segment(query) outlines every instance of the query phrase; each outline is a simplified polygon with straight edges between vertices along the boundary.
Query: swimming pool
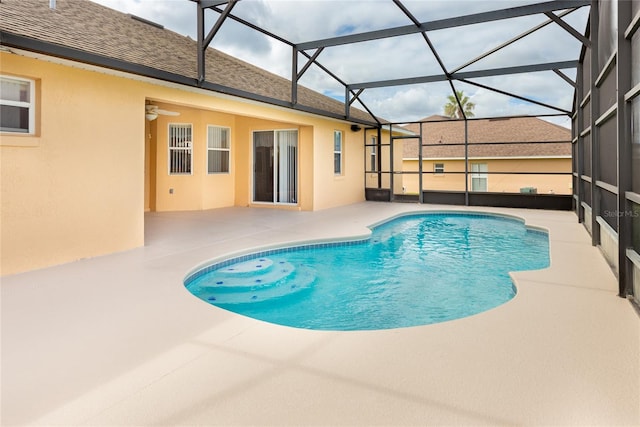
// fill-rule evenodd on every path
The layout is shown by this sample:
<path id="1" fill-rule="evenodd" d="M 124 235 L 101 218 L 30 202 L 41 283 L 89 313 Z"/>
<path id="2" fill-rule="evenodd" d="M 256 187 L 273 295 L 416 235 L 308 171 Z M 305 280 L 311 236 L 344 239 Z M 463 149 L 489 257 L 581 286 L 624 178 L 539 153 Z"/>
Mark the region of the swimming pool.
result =
<path id="1" fill-rule="evenodd" d="M 405 215 L 373 227 L 371 237 L 365 240 L 316 244 L 265 251 L 222 261 L 202 269 L 188 276 L 184 284 L 190 292 L 208 303 L 247 316 L 273 323 L 294 327 L 323 330 L 363 330 L 386 329 L 430 324 L 469 316 L 494 308 L 512 299 L 516 292 L 508 273 L 512 271 L 540 269 L 549 266 L 548 233 L 525 226 L 523 221 L 512 217 L 484 214 L 452 212 L 435 212 Z"/>

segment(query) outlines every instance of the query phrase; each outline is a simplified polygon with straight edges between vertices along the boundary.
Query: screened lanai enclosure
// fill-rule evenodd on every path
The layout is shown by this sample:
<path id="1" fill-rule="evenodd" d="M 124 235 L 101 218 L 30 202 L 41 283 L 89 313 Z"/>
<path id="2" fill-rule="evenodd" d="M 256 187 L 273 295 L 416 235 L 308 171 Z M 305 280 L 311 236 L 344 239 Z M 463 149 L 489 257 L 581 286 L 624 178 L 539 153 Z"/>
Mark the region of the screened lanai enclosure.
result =
<path id="1" fill-rule="evenodd" d="M 198 64 L 199 86 L 353 122 L 352 131 L 363 133 L 366 198 L 373 200 L 574 210 L 617 275 L 620 296 L 638 300 L 640 293 L 640 58 L 640 1 L 499 1 L 495 2 L 391 0 L 387 1 L 311 2 L 303 10 L 269 15 L 282 17 L 264 23 L 250 1 L 198 0 Z M 292 81 L 289 103 L 223 87 L 205 80 L 205 50 L 228 39 L 223 32 L 245 27 L 247 42 L 267 40 L 290 52 L 290 71 L 280 72 Z M 478 130 L 481 122 L 489 129 L 499 121 L 535 118 L 572 131 L 541 138 L 515 127 L 508 138 L 486 137 Z M 344 102 L 344 114 L 310 108 L 297 98 L 300 84 Z M 332 8 L 343 26 L 326 25 L 326 31 L 306 24 L 316 8 Z M 447 97 L 458 107 L 454 118 L 440 116 Z M 458 130 L 445 141 L 434 127 L 440 122 Z M 520 159 L 495 168 L 490 161 Z M 473 101 L 475 108 L 466 110 L 463 95 Z M 513 185 L 491 188 L 494 182 L 509 182 Z M 449 177 L 449 184 L 441 186 L 442 177 Z"/>

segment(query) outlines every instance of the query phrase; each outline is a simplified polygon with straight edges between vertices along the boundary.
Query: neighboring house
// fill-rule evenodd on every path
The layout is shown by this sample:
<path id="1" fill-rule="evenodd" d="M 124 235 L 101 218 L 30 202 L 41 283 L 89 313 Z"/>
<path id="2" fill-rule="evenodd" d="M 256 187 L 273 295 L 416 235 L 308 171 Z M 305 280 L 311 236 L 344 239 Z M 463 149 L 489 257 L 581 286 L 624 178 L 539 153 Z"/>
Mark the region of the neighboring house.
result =
<path id="1" fill-rule="evenodd" d="M 144 244 L 144 211 L 199 210 L 235 206 L 258 206 L 302 210 L 316 210 L 364 201 L 364 131 L 351 125 L 374 120 L 367 114 L 352 107 L 350 121 L 342 119 L 345 113 L 343 103 L 299 86 L 297 96 L 299 108 L 286 108 L 291 98 L 292 82 L 210 48 L 206 53 L 206 81 L 222 86 L 198 88 L 196 41 L 148 22 L 85 0 L 58 0 L 55 9 L 43 0 L 3 0 L 0 6 L 0 77 L 2 86 L 1 173 L 2 271 L 4 275 L 133 248 Z M 243 92 L 263 97 L 265 101 L 245 99 Z"/>
<path id="2" fill-rule="evenodd" d="M 571 130 L 537 118 L 525 117 L 520 118 L 468 120 L 468 187 L 469 191 L 514 193 L 531 192 L 550 194 L 572 194 L 572 173 Z M 422 124 L 423 146 L 422 156 L 423 190 L 444 191 L 465 191 L 465 146 L 447 145 L 465 142 L 464 122 L 437 115 L 426 118 Z M 418 192 L 419 149 L 418 138 L 404 141 L 403 166 L 403 184 L 405 193 L 413 194 Z M 416 134 L 420 135 L 420 123 L 404 126 Z M 509 144 L 523 141 L 527 144 Z M 555 172 L 564 174 L 547 174 Z"/>

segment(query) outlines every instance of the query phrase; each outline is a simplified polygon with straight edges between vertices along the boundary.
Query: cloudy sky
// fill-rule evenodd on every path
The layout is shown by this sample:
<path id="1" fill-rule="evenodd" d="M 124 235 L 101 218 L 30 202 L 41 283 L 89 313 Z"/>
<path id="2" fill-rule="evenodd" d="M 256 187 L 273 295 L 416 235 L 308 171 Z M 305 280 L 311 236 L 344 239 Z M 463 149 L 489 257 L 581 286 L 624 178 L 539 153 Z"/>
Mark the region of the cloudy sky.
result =
<path id="1" fill-rule="evenodd" d="M 392 0 L 241 0 L 233 10 L 233 14 L 295 43 L 412 24 L 408 18 Z M 441 74 L 441 69 L 420 33 L 380 40 L 326 48 L 317 60 L 346 83 L 352 83 Z M 448 71 L 454 70 L 472 59 L 539 24 L 549 20 L 544 14 L 428 32 L 427 34 Z M 581 43 L 557 24 L 553 23 L 468 67 L 461 71 L 479 70 L 577 59 Z M 364 90 L 360 97 L 374 113 L 391 121 L 415 120 L 434 114 L 441 114 L 451 90 L 447 82 Z M 287 78 L 291 72 L 291 47 L 228 19 L 212 43 L 213 47 Z M 569 110 L 572 102 L 573 88 L 551 70 L 537 73 L 471 79 L 478 83 Z M 100 4 L 156 22 L 178 33 L 196 38 L 196 4 L 187 0 L 92 0 Z M 457 0 L 404 0 L 403 4 L 421 22 L 530 4 L 539 1 L 503 0 L 499 1 Z M 455 82 L 456 89 L 464 91 L 476 105 L 474 112 L 477 117 L 486 117 L 523 114 L 548 114 L 556 111 L 461 82 Z M 344 87 L 317 67 L 311 66 L 299 83 L 340 100 L 344 97 Z M 562 18 L 583 33 L 589 8 L 582 8 Z M 219 14 L 208 10 L 206 26 L 208 32 Z M 571 125 L 566 117 L 548 119 L 564 126 Z M 575 78 L 575 70 L 561 70 L 571 78 Z M 306 62 L 301 57 L 299 68 Z"/>

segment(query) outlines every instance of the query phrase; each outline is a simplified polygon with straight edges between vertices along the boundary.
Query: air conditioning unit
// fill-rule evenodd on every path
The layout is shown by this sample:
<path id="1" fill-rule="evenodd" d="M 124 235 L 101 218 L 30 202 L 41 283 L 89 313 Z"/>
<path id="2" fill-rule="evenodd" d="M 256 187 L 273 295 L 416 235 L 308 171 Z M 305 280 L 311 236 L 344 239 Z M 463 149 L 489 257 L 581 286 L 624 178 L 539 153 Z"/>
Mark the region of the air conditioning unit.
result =
<path id="1" fill-rule="evenodd" d="M 531 194 L 537 194 L 537 188 L 533 187 L 523 187 L 521 188 L 520 189 L 520 193 Z"/>

